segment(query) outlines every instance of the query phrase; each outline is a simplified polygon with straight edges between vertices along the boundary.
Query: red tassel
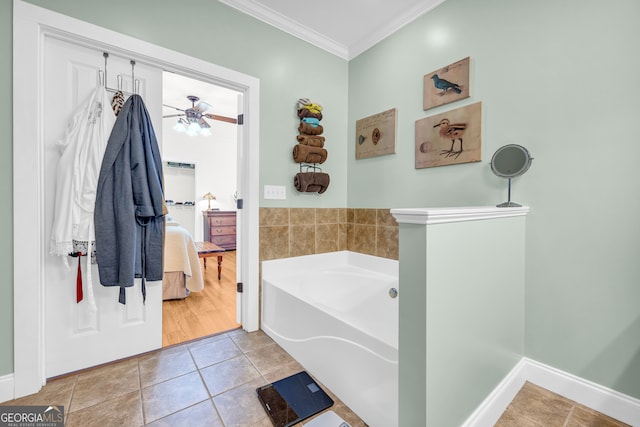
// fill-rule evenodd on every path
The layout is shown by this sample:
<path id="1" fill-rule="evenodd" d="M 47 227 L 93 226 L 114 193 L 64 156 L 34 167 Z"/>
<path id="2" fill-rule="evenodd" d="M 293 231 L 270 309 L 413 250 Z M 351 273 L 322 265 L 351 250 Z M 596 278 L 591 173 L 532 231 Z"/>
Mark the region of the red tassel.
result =
<path id="1" fill-rule="evenodd" d="M 81 262 L 81 258 L 82 254 L 78 251 L 78 267 L 76 285 L 77 303 L 81 302 L 83 298 L 82 279 Z"/>

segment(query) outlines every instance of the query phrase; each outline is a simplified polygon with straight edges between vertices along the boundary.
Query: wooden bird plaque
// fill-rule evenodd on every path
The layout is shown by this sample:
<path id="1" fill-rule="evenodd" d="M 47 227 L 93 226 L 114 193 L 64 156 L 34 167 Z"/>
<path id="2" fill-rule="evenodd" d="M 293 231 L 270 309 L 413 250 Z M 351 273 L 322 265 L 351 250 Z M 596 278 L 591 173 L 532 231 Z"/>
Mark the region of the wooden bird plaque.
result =
<path id="1" fill-rule="evenodd" d="M 481 101 L 473 104 L 415 121 L 415 169 L 455 164 L 481 161 Z"/>
<path id="2" fill-rule="evenodd" d="M 469 97 L 470 75 L 470 58 L 468 57 L 427 74 L 424 77 L 423 109 L 426 110 Z"/>
<path id="3" fill-rule="evenodd" d="M 397 116 L 397 110 L 394 108 L 388 110 L 356 121 L 356 159 L 360 159 L 396 153 Z"/>

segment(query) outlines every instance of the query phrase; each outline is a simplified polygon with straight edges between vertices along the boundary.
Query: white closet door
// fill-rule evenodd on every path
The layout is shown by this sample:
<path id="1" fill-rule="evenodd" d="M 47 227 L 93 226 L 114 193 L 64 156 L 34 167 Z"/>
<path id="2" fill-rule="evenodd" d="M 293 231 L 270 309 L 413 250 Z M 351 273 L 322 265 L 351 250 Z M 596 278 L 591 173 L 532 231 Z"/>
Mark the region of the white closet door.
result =
<path id="1" fill-rule="evenodd" d="M 68 257 L 72 269 L 65 268 L 60 256 L 46 255 L 44 268 L 45 286 L 45 373 L 47 378 L 159 348 L 162 344 L 162 282 L 147 282 L 147 298 L 143 305 L 139 278 L 134 287 L 127 289 L 127 305 L 118 304 L 118 287 L 104 287 L 100 284 L 97 265 L 91 267 L 97 311 L 93 312 L 88 306 L 86 285 L 87 279 L 86 258 L 82 258 L 83 277 L 85 285 L 84 300 L 76 304 L 76 286 L 77 258 Z M 45 231 L 43 242 L 48 245 L 53 219 L 56 171 L 59 154 L 55 144 L 63 136 L 68 122 L 75 110 L 95 88 L 98 81 L 98 70 L 104 68 L 103 53 L 68 42 L 47 37 L 45 48 L 44 99 L 41 107 L 44 119 L 44 184 L 46 197 L 44 205 Z M 135 79 L 139 81 L 139 93 L 146 102 L 160 144 L 161 121 L 162 79 L 161 70 L 137 62 L 135 66 Z M 108 58 L 107 87 L 117 88 L 117 75 L 122 75 L 122 86 L 125 91 L 132 92 L 131 59 L 112 55 Z M 30 114 L 27 110 L 15 114 Z"/>

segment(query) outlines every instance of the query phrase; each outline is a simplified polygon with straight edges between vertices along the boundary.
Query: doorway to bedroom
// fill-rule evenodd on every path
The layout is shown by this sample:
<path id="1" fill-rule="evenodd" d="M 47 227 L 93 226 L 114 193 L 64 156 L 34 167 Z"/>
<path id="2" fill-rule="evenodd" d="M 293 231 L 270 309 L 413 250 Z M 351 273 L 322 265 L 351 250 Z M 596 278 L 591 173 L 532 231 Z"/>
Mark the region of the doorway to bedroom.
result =
<path id="1" fill-rule="evenodd" d="M 258 246 L 255 237 L 258 233 L 260 80 L 254 77 L 17 0 L 13 6 L 13 51 L 22 53 L 14 58 L 13 89 L 21 97 L 14 97 L 13 111 L 31 111 L 26 115 L 14 115 L 13 150 L 14 214 L 13 233 L 22 237 L 14 241 L 14 252 L 34 254 L 29 257 L 14 257 L 14 359 L 13 390 L 16 398 L 37 392 L 48 378 L 156 349 L 162 346 L 161 289 L 158 283 L 149 283 L 145 303 L 136 289 L 128 289 L 127 305 L 118 304 L 116 287 L 93 286 L 94 291 L 104 292 L 104 298 L 96 298 L 97 311 L 88 304 L 77 303 L 76 294 L 76 275 L 48 253 L 54 194 L 50 187 L 55 181 L 55 145 L 74 110 L 92 87 L 96 89 L 102 71 L 110 88 L 119 88 L 118 75 L 123 77 L 123 89 L 131 93 L 133 87 L 144 99 L 154 124 L 162 121 L 161 78 L 163 69 L 233 89 L 242 94 L 243 125 L 238 127 L 238 198 L 245 201 L 243 209 L 237 211 L 238 229 L 236 257 L 240 261 L 236 269 L 237 282 L 244 283 L 243 292 L 237 295 L 236 302 L 243 329 L 249 332 L 257 330 L 259 309 Z M 57 316 L 61 327 L 51 322 L 50 316 Z M 104 52 L 109 54 L 107 79 Z M 56 47 L 64 48 L 69 55 L 57 53 Z M 51 280 L 64 281 L 58 288 Z M 49 298 L 49 294 L 57 294 L 61 300 Z"/>
<path id="2" fill-rule="evenodd" d="M 237 91 L 166 71 L 163 73 L 162 152 L 165 181 L 165 199 L 169 211 L 165 244 L 165 268 L 162 309 L 163 327 L 163 347 L 230 330 L 242 326 L 237 322 L 236 303 L 236 271 L 239 260 L 236 256 L 236 214 L 238 147 L 239 134 L 237 120 L 242 94 Z"/>

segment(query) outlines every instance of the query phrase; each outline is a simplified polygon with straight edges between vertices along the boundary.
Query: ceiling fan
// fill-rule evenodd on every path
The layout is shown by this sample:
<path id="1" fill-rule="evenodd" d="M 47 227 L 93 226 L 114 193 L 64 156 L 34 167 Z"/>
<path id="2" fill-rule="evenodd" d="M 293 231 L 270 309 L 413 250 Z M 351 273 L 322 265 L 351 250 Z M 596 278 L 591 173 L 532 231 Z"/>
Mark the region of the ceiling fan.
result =
<path id="1" fill-rule="evenodd" d="M 213 114 L 205 113 L 211 106 L 210 104 L 198 100 L 200 99 L 196 96 L 191 95 L 186 97 L 192 104 L 191 108 L 183 109 L 164 104 L 163 106 L 182 112 L 177 114 L 164 115 L 163 118 L 181 117 L 180 118 L 176 126 L 181 125 L 186 129 L 195 124 L 200 129 L 208 129 L 210 126 L 205 119 L 206 118 L 213 120 L 223 121 L 228 123 L 237 124 L 237 119 Z"/>

